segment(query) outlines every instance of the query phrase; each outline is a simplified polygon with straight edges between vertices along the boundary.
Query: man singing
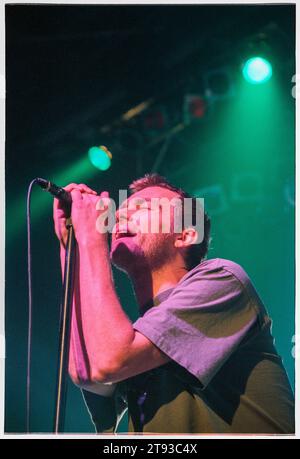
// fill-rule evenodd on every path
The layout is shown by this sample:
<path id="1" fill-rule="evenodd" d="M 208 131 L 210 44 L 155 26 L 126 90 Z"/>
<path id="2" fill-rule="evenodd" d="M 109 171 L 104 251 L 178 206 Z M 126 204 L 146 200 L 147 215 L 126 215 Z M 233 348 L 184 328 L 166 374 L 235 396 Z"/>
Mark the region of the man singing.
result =
<path id="1" fill-rule="evenodd" d="M 104 224 L 103 211 L 96 193 L 85 185 L 69 184 L 65 189 L 72 194 L 72 220 L 77 242 L 76 270 L 70 344 L 69 373 L 74 383 L 81 388 L 97 432 L 114 432 L 124 411 L 128 407 L 129 432 L 154 433 L 266 433 L 294 433 L 294 404 L 292 391 L 280 357 L 277 353 L 271 333 L 271 320 L 245 271 L 238 264 L 222 259 L 206 259 L 210 236 L 210 220 L 203 214 L 203 233 L 200 238 L 197 226 L 185 223 L 179 231 L 177 223 L 184 213 L 178 215 L 171 204 L 169 214 L 160 206 L 151 206 L 152 202 L 162 198 L 166 201 L 178 200 L 184 204 L 187 193 L 171 185 L 162 176 L 151 174 L 134 181 L 130 187 L 131 196 L 118 208 L 109 251 L 107 231 L 102 231 Z M 111 263 L 127 273 L 132 282 L 141 317 L 134 324 L 129 320 L 116 293 L 111 268 Z M 55 230 L 60 242 L 62 266 L 67 232 L 64 210 L 56 199 L 54 205 Z M 166 220 L 171 220 L 170 230 L 164 231 Z M 100 196 L 103 202 L 109 195 L 104 191 Z M 156 224 L 158 231 L 151 231 Z"/>

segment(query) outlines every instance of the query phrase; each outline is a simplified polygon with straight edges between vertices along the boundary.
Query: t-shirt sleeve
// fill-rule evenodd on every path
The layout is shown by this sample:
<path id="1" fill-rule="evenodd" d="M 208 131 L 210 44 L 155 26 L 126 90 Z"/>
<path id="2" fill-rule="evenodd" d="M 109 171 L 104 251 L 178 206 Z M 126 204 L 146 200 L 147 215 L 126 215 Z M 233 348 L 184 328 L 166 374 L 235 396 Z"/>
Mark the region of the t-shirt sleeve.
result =
<path id="1" fill-rule="evenodd" d="M 250 296 L 249 291 L 234 274 L 220 263 L 201 263 L 197 268 L 193 270 L 180 281 L 166 300 L 153 307 L 134 323 L 133 328 L 144 335 L 173 360 L 197 378 L 203 387 L 206 386 L 243 340 L 247 338 L 250 331 L 258 321 L 258 310 L 254 299 Z"/>

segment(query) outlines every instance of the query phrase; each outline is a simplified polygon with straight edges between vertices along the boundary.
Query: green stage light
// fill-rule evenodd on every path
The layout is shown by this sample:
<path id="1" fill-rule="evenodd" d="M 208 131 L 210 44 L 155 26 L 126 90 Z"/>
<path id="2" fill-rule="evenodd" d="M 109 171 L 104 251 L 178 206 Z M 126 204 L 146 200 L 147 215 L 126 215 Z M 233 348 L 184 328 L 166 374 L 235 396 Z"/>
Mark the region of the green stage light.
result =
<path id="1" fill-rule="evenodd" d="M 270 63 L 265 59 L 261 57 L 257 56 L 247 60 L 243 67 L 243 75 L 247 82 L 254 84 L 261 84 L 267 82 L 271 78 L 272 74 L 272 67 Z"/>
<path id="2" fill-rule="evenodd" d="M 96 147 L 98 146 L 94 146 L 89 149 L 88 153 L 89 159 L 93 166 L 100 170 L 104 171 L 110 168 L 111 164 L 112 155 L 106 147 L 102 146 Z"/>

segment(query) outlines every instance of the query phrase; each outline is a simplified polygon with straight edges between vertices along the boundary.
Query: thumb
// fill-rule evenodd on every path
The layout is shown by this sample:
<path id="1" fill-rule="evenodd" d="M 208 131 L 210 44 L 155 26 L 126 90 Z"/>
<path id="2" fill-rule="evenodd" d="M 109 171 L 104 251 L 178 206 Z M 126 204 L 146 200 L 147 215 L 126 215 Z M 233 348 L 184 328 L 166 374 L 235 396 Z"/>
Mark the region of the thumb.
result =
<path id="1" fill-rule="evenodd" d="M 103 191 L 100 193 L 100 197 L 110 198 L 109 197 L 109 192 L 107 191 Z"/>

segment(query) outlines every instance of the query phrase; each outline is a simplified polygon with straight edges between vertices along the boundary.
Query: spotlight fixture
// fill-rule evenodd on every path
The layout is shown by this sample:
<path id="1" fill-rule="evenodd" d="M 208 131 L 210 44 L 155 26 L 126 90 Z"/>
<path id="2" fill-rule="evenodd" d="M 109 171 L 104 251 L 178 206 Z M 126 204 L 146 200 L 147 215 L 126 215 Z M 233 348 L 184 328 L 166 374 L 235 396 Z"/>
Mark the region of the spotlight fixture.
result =
<path id="1" fill-rule="evenodd" d="M 247 82 L 251 84 L 262 84 L 267 82 L 272 76 L 272 66 L 270 62 L 264 58 L 259 56 L 255 56 L 250 58 L 244 63 L 242 71 L 244 77 Z"/>
<path id="2" fill-rule="evenodd" d="M 203 76 L 204 87 L 204 91 L 206 98 L 212 101 L 228 99 L 234 96 L 235 92 L 230 68 L 224 67 L 220 67 L 206 72 Z"/>
<path id="3" fill-rule="evenodd" d="M 108 149 L 104 146 L 94 146 L 89 149 L 88 154 L 89 159 L 93 166 L 100 170 L 104 171 L 110 168 L 111 164 L 112 155 Z"/>

